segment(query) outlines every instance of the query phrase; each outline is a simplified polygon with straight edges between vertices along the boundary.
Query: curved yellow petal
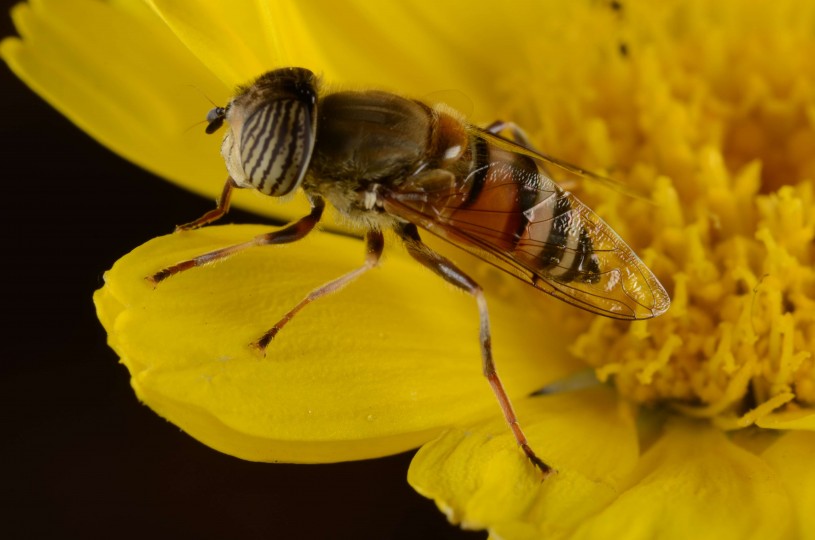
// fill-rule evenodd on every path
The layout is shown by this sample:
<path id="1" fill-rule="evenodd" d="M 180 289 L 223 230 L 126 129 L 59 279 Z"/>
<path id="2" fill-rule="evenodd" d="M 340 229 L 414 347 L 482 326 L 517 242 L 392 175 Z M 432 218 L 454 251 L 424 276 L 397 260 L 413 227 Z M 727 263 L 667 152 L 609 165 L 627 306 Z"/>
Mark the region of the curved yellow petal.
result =
<path id="1" fill-rule="evenodd" d="M 220 81 L 185 47 L 152 10 L 136 0 L 122 0 L 118 2 L 40 0 L 15 6 L 12 16 L 21 38 L 6 38 L 0 44 L 0 55 L 18 77 L 74 123 L 113 151 L 152 172 L 197 193 L 214 198 L 221 190 L 227 175 L 220 151 L 221 135 L 206 136 L 203 123 L 211 102 L 225 103 L 234 89 Z M 238 192 L 234 203 L 261 214 L 290 217 L 304 214 L 306 206 L 298 197 L 298 202 L 281 208 L 254 194 Z"/>
<path id="2" fill-rule="evenodd" d="M 228 85 L 242 84 L 269 69 L 289 65 L 304 66 L 324 76 L 329 84 L 379 87 L 421 98 L 429 93 L 451 89 L 462 92 L 475 104 L 481 120 L 494 120 L 501 93 L 507 91 L 500 79 L 508 61 L 522 64 L 524 57 L 518 53 L 526 36 L 535 31 L 547 11 L 531 2 L 509 9 L 496 10 L 491 4 L 456 1 L 431 4 L 418 0 L 407 2 L 388 0 L 374 3 L 361 0 L 340 3 L 325 1 L 296 2 L 291 0 L 272 2 L 245 0 L 232 2 L 226 10 L 222 2 L 187 0 L 151 0 L 151 4 L 184 43 Z"/>
<path id="3" fill-rule="evenodd" d="M 69 3 L 51 0 L 42 0 L 28 4 L 18 4 L 11 14 L 22 39 L 6 38 L 0 47 L 1 56 L 21 79 L 77 125 L 114 151 L 155 173 L 186 184 L 192 188 L 201 183 L 211 182 L 210 191 L 225 178 L 223 163 L 218 154 L 219 140 L 204 135 L 203 128 L 186 131 L 193 125 L 202 121 L 209 106 L 202 93 L 220 101 L 228 95 L 229 89 L 222 85 L 187 51 L 149 10 L 133 2 L 129 3 L 136 15 L 102 2 L 79 0 Z"/>
<path id="4" fill-rule="evenodd" d="M 202 63 L 206 65 L 230 88 L 247 83 L 265 72 L 285 64 L 286 60 L 280 56 L 278 28 L 286 25 L 281 21 L 271 21 L 268 13 L 274 9 L 275 2 L 263 2 L 255 0 L 240 0 L 227 4 L 221 1 L 147 0 L 151 6 L 178 38 Z"/>
<path id="5" fill-rule="evenodd" d="M 420 449 L 409 468 L 408 481 L 419 493 L 433 499 L 450 520 L 467 528 L 488 528 L 500 538 L 557 538 L 566 535 L 582 521 L 607 505 L 618 494 L 620 481 L 634 469 L 638 453 L 636 429 L 631 411 L 608 388 L 597 388 L 528 399 L 518 404 L 519 416 L 532 446 L 543 460 L 559 471 L 541 482 L 540 473 L 527 461 L 503 423 L 495 419 L 455 428 Z"/>
<path id="6" fill-rule="evenodd" d="M 684 420 L 667 423 L 663 436 L 643 454 L 634 472 L 627 480 L 625 489 L 611 505 L 577 529 L 571 538 L 599 539 L 604 538 L 649 539 L 714 539 L 729 538 L 782 539 L 791 538 L 792 508 L 781 478 L 762 459 L 731 443 L 723 433 L 705 424 Z"/>
<path id="7" fill-rule="evenodd" d="M 143 278 L 164 267 L 217 248 L 244 241 L 269 229 L 257 226 L 223 226 L 170 235 L 153 240 L 119 260 L 105 276 L 106 284 L 95 296 L 99 317 L 109 334 L 109 341 L 131 373 L 133 386 L 141 400 L 199 440 L 226 453 L 251 460 L 309 462 L 360 459 L 406 450 L 428 440 L 444 427 L 478 413 L 500 418 L 499 408 L 481 372 L 476 305 L 472 298 L 452 289 L 397 248 L 388 250 L 382 265 L 342 291 L 305 309 L 283 330 L 262 359 L 248 347 L 312 288 L 361 265 L 365 245 L 353 239 L 318 233 L 292 245 L 250 249 L 224 262 L 174 275 L 153 290 Z M 550 301 L 535 293 L 530 301 L 526 285 L 510 283 L 499 296 L 489 296 L 496 361 L 511 396 L 523 395 L 578 368 L 569 362 L 561 330 L 546 323 L 529 302 Z"/>
<path id="8" fill-rule="evenodd" d="M 543 482 L 497 423 L 484 421 L 470 427 L 451 430 L 418 451 L 409 473 L 409 482 L 422 494 L 432 498 L 452 522 L 471 528 L 488 528 L 494 536 L 505 539 L 548 538 L 624 539 L 678 538 L 791 538 L 794 512 L 805 516 L 812 505 L 811 494 L 803 493 L 813 485 L 801 469 L 811 461 L 812 447 L 808 432 L 783 439 L 759 457 L 731 443 L 721 432 L 706 425 L 683 420 L 669 421 L 664 433 L 638 460 L 635 429 L 628 410 L 615 405 L 615 398 L 598 389 L 523 401 L 519 409 L 533 444 L 544 459 L 561 471 Z M 811 520 L 803 516 L 797 529 L 804 530 Z"/>
<path id="9" fill-rule="evenodd" d="M 798 409 L 796 410 L 785 411 L 769 414 L 759 419 L 756 423 L 759 427 L 770 429 L 801 430 L 815 431 L 815 412 L 811 409 Z"/>
<path id="10" fill-rule="evenodd" d="M 794 531 L 790 537 L 802 540 L 810 540 L 815 539 L 815 492 L 815 469 L 812 465 L 815 461 L 815 434 L 811 431 L 793 431 L 785 434 L 769 448 L 760 455 L 780 477 L 789 494 L 794 511 L 795 520 Z"/>

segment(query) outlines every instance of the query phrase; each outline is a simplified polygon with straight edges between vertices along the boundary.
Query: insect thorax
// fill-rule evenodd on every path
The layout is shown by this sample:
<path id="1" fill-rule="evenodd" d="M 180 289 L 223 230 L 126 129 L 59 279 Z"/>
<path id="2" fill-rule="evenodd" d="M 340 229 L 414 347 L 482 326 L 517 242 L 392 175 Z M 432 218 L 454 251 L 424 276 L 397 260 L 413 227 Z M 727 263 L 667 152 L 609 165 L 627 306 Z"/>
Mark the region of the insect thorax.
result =
<path id="1" fill-rule="evenodd" d="M 375 91 L 359 92 L 341 92 L 330 94 L 320 100 L 316 143 L 310 171 L 322 178 L 332 178 L 364 184 L 370 182 L 386 182 L 390 179 L 402 178 L 412 173 L 425 160 L 432 119 L 426 106 L 390 93 Z"/>

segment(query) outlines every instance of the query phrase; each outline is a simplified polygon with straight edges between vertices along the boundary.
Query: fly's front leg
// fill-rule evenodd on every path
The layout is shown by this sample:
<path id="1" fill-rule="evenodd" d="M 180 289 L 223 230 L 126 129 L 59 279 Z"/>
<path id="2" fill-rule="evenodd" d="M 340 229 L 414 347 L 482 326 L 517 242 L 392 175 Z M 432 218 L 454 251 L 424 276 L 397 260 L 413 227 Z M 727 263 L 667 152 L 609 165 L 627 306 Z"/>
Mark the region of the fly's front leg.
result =
<path id="1" fill-rule="evenodd" d="M 312 206 L 310 214 L 293 223 L 279 230 L 257 236 L 249 241 L 206 253 L 192 259 L 186 260 L 165 268 L 146 278 L 154 286 L 171 276 L 183 271 L 227 258 L 249 247 L 293 242 L 303 238 L 314 228 L 321 218 L 325 205 L 322 199 L 315 198 L 311 200 Z"/>
<path id="2" fill-rule="evenodd" d="M 217 203 L 216 208 L 209 211 L 194 221 L 184 224 L 176 226 L 175 231 L 188 230 L 194 229 L 215 221 L 220 218 L 228 212 L 230 204 L 233 189 L 238 187 L 235 181 L 230 176 L 226 182 Z"/>
<path id="3" fill-rule="evenodd" d="M 371 230 L 366 234 L 366 256 L 364 265 L 311 291 L 308 295 L 288 312 L 268 331 L 256 341 L 250 345 L 263 354 L 270 343 L 284 326 L 300 311 L 310 303 L 322 297 L 336 292 L 348 285 L 366 272 L 377 266 L 381 257 L 384 246 L 384 239 L 381 231 Z"/>
<path id="4" fill-rule="evenodd" d="M 450 283 L 474 296 L 477 302 L 480 316 L 480 340 L 484 374 L 497 398 L 507 422 L 518 444 L 531 462 L 546 476 L 554 471 L 535 454 L 522 430 L 510 400 L 497 373 L 492 355 L 490 326 L 485 296 L 480 286 L 451 262 L 428 247 L 422 242 L 415 225 L 405 224 L 397 227 L 396 231 L 403 240 L 410 255 L 415 259 Z"/>

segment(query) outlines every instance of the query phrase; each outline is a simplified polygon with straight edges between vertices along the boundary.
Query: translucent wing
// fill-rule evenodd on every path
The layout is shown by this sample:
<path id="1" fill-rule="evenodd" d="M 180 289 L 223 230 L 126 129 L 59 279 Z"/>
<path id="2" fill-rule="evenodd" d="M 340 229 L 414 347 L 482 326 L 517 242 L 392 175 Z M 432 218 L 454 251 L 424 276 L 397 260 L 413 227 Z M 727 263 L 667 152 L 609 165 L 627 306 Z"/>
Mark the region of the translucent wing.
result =
<path id="1" fill-rule="evenodd" d="M 491 150 L 488 159 L 474 165 L 470 173 L 459 178 L 444 170 L 425 172 L 382 194 L 386 211 L 413 223 L 451 242 L 553 296 L 582 309 L 613 318 L 630 320 L 651 318 L 664 312 L 670 304 L 669 296 L 654 275 L 616 233 L 591 210 L 570 193 L 561 188 L 542 172 L 531 172 L 530 165 L 520 166 L 523 160 L 516 155 L 539 158 L 536 154 L 498 137 L 502 142 L 499 150 Z"/>
<path id="2" fill-rule="evenodd" d="M 538 162 L 542 167 L 543 171 L 550 171 L 555 168 L 571 173 L 572 178 L 584 178 L 601 184 L 608 188 L 631 197 L 648 202 L 652 202 L 650 195 L 618 181 L 592 172 L 534 149 L 520 145 L 497 134 L 485 130 L 476 126 L 469 125 L 467 130 L 493 145 L 518 154 L 524 155 Z"/>

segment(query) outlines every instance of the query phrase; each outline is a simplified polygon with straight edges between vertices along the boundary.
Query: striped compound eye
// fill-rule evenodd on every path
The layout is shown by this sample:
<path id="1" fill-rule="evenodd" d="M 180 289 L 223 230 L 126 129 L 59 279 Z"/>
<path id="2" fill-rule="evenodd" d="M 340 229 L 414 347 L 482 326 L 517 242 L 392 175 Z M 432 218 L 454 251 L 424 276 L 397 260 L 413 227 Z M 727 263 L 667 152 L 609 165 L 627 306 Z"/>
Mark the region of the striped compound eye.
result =
<path id="1" fill-rule="evenodd" d="M 300 185 L 309 164 L 314 143 L 313 104 L 296 98 L 281 98 L 262 102 L 248 115 L 242 127 L 240 142 L 240 159 L 247 180 L 262 193 L 272 196 L 280 196 L 290 193 Z"/>
<path id="2" fill-rule="evenodd" d="M 315 144 L 317 125 L 317 79 L 311 71 L 303 68 L 283 68 L 262 74 L 252 84 L 239 87 L 236 94 L 225 107 L 216 107 L 207 114 L 207 133 L 212 133 L 228 122 L 228 129 L 221 146 L 221 152 L 231 179 L 237 187 L 256 189 L 266 195 L 277 197 L 291 193 L 301 185 L 309 167 Z"/>

